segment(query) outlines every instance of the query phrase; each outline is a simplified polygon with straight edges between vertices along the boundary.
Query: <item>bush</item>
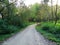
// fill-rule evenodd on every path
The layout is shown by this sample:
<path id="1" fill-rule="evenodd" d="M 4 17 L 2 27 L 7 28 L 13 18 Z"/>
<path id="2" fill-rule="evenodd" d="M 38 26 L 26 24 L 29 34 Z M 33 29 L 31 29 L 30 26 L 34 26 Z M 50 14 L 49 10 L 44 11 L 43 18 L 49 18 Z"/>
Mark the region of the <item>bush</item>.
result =
<path id="1" fill-rule="evenodd" d="M 49 30 L 49 26 L 45 23 L 41 23 L 44 25 L 41 25 L 41 29 L 44 30 Z"/>
<path id="2" fill-rule="evenodd" d="M 44 23 L 42 23 L 41 26 L 42 30 L 50 31 L 50 29 L 54 28 L 54 24 L 52 23 L 48 23 L 50 22 L 46 23 L 48 22 Z"/>
<path id="3" fill-rule="evenodd" d="M 54 23 L 46 22 L 45 23 L 41 23 L 41 25 L 40 25 L 42 30 L 48 31 L 50 33 L 56 34 L 60 34 L 60 24 L 58 23 L 55 25 Z"/>
<path id="4" fill-rule="evenodd" d="M 44 25 L 43 27 L 42 25 L 42 30 L 49 30 L 49 27 Z"/>
<path id="5" fill-rule="evenodd" d="M 6 26 L 1 26 L 4 28 L 1 28 L 0 33 L 1 34 L 8 34 L 16 32 L 18 29 L 16 26 L 8 25 L 9 26 L 4 25 Z"/>
<path id="6" fill-rule="evenodd" d="M 7 30 L 6 28 L 7 33 L 13 33 L 17 31 L 19 29 L 17 27 L 12 25 L 8 25 Z"/>
<path id="7" fill-rule="evenodd" d="M 6 27 L 5 22 L 5 21 L 1 19 L 0 20 L 0 34 L 4 33 L 5 31 L 3 30 L 6 30 L 7 25 Z"/>
<path id="8" fill-rule="evenodd" d="M 8 25 L 9 26 L 5 25 L 2 25 L 0 29 L 0 34 L 9 34 L 15 32 L 17 29 L 18 31 L 18 28 L 14 26 Z"/>
<path id="9" fill-rule="evenodd" d="M 54 23 L 49 23 L 45 22 L 47 23 L 43 22 L 45 23 L 41 23 L 41 25 L 37 25 L 37 30 L 47 38 L 52 41 L 56 42 L 58 44 L 56 45 L 60 45 L 60 23 L 58 24 L 57 22 L 56 26 Z"/>
<path id="10" fill-rule="evenodd" d="M 60 25 L 54 25 L 56 26 L 52 28 L 51 26 L 50 31 L 50 32 L 54 34 L 60 34 Z"/>
<path id="11" fill-rule="evenodd" d="M 60 25 L 56 25 L 55 29 L 56 27 L 55 31 L 57 32 L 54 33 L 59 34 L 60 34 Z"/>
<path id="12" fill-rule="evenodd" d="M 0 28 L 0 34 L 4 34 L 6 31 L 7 26 L 5 25 L 1 25 Z"/>
<path id="13" fill-rule="evenodd" d="M 18 30 L 19 29 L 15 26 L 6 24 L 7 22 L 4 21 L 6 20 L 0 20 L 0 34 L 9 34 L 14 32 Z"/>
<path id="14" fill-rule="evenodd" d="M 51 23 L 47 22 L 49 23 L 45 22 L 47 23 L 41 23 L 41 25 L 40 25 L 42 30 L 48 31 L 48 32 L 53 34 L 57 37 L 60 38 L 59 34 L 60 36 L 60 24 L 57 23 L 56 25 L 53 23 Z"/>

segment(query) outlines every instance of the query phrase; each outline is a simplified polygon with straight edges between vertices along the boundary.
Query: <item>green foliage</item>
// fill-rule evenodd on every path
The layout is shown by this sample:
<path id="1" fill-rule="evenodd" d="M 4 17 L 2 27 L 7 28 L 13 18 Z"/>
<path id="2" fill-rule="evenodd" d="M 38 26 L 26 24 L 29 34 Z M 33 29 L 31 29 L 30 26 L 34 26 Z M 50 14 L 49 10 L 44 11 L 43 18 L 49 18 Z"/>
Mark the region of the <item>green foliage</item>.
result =
<path id="1" fill-rule="evenodd" d="M 31 16 L 32 20 L 36 22 L 47 21 L 50 19 L 51 19 L 51 14 L 50 16 L 51 10 L 51 9 L 48 5 L 42 4 L 44 5 L 36 3 L 35 4 L 30 6 L 31 14 Z"/>
<path id="2" fill-rule="evenodd" d="M 45 22 L 43 23 L 39 23 L 41 24 L 36 27 L 37 31 L 44 35 L 47 39 L 51 40 L 57 43 L 57 45 L 60 45 L 60 23 L 57 23 L 56 25 L 53 23 L 49 22 Z"/>
<path id="3" fill-rule="evenodd" d="M 0 20 L 0 34 L 9 34 L 15 32 L 17 29 L 18 31 L 18 28 L 12 25 L 5 24 L 7 23 L 3 21 L 5 20 Z"/>
<path id="4" fill-rule="evenodd" d="M 49 25 L 45 23 L 41 26 L 42 30 L 49 30 Z"/>
<path id="5" fill-rule="evenodd" d="M 52 27 L 53 29 L 55 25 L 54 24 L 49 22 L 44 22 L 46 23 L 41 23 L 41 27 L 43 30 L 47 30 L 48 32 Z M 43 24 L 43 25 L 42 26 L 42 24 Z"/>
<path id="6" fill-rule="evenodd" d="M 0 40 L 1 42 L 5 40 L 10 37 L 11 37 L 11 34 L 7 34 L 3 35 L 0 35 Z"/>
<path id="7" fill-rule="evenodd" d="M 35 22 L 39 20 L 40 20 L 40 14 L 39 16 L 40 11 L 39 13 L 40 9 L 40 4 L 36 3 L 35 4 L 30 6 L 31 14 L 31 16 L 30 20 L 34 22 L 35 20 Z"/>
<path id="8" fill-rule="evenodd" d="M 7 29 L 7 33 L 13 33 L 17 31 L 18 29 L 19 31 L 19 28 L 15 26 L 11 25 L 8 25 Z"/>
<path id="9" fill-rule="evenodd" d="M 51 33 L 56 34 L 60 34 L 60 24 L 56 24 L 56 26 L 54 23 L 46 22 L 41 24 L 41 29 L 44 30 L 45 30 Z"/>
<path id="10" fill-rule="evenodd" d="M 17 7 L 16 9 L 16 5 L 14 3 L 10 3 L 9 0 L 5 0 L 4 2 L 3 0 L 0 2 L 1 4 L 0 5 L 0 14 L 1 14 L 3 19 L 1 20 L 0 21 L 0 34 L 6 34 L 10 33 L 8 34 L 14 33 L 17 29 L 18 31 L 18 27 L 22 28 L 23 27 L 27 26 L 28 24 L 27 25 L 28 21 L 29 16 L 28 16 L 30 13 L 30 9 L 26 7 L 22 8 L 20 8 L 20 11 Z M 2 8 L 4 10 L 1 11 Z M 2 7 L 3 4 L 4 7 Z M 2 12 L 2 15 L 1 13 Z"/>
<path id="11" fill-rule="evenodd" d="M 29 25 L 29 23 L 30 13 L 31 13 L 29 8 L 27 6 L 23 6 L 23 8 L 19 7 L 20 8 L 16 7 L 15 2 L 11 3 L 10 4 L 9 0 L 1 0 L 0 3 L 0 14 L 2 17 L 0 19 L 0 40 L 3 40 L 11 36 L 11 34 L 14 34 L 20 31 L 20 29 L 25 27 Z"/>
<path id="12" fill-rule="evenodd" d="M 2 17 L 2 19 L 0 19 L 0 34 L 3 35 L 5 34 L 6 35 L 6 34 L 11 34 L 17 32 L 20 29 L 18 27 L 23 28 L 23 27 L 26 27 L 27 25 L 29 25 L 30 22 L 30 20 L 31 22 L 41 22 L 41 21 L 45 21 L 45 23 L 41 23 L 41 26 L 39 25 L 41 27 L 41 30 L 43 30 L 50 33 L 53 33 L 48 35 L 49 36 L 53 34 L 56 35 L 55 37 L 60 38 L 59 34 L 60 34 L 60 28 L 59 27 L 60 27 L 60 24 L 58 24 L 55 26 L 55 24 L 54 23 L 46 22 L 47 21 L 50 19 L 51 21 L 53 20 L 51 20 L 52 19 L 52 15 L 51 15 L 51 7 L 47 5 L 44 4 L 44 5 L 42 5 L 37 3 L 36 4 L 32 5 L 30 7 L 28 7 L 23 4 L 23 7 L 20 7 L 18 8 L 18 7 L 16 7 L 16 5 L 14 3 L 10 3 L 9 0 L 2 0 L 2 1 L 0 1 L 0 13 Z M 57 14 L 58 18 L 60 18 L 60 12 L 58 13 L 58 15 Z M 49 0 L 47 1 L 47 0 L 44 0 L 46 4 Z M 57 40 L 55 38 L 50 38 L 54 40 Z M 53 16 L 55 20 L 55 16 Z M 2 6 L 2 5 L 4 5 Z M 24 2 L 23 2 L 24 3 Z M 42 32 L 43 33 L 43 32 Z M 47 34 L 46 34 L 47 35 Z M 3 36 L 2 36 L 3 37 Z"/>
<path id="13" fill-rule="evenodd" d="M 56 32 L 54 33 L 59 34 L 60 34 L 60 23 L 58 24 L 56 24 L 55 28 Z"/>
<path id="14" fill-rule="evenodd" d="M 2 20 L 0 20 L 0 34 L 1 34 L 5 33 L 6 27 L 8 26 L 6 26 L 4 21 Z"/>

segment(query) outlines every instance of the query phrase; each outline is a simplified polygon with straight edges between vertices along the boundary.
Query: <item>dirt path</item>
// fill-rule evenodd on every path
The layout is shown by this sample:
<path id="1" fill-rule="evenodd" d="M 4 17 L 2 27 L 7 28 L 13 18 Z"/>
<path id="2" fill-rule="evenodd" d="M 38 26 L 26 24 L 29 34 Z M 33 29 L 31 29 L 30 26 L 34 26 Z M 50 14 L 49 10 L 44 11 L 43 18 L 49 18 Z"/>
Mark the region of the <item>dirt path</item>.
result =
<path id="1" fill-rule="evenodd" d="M 15 36 L 10 38 L 10 39 L 6 41 L 1 45 L 56 45 L 51 43 L 50 44 L 47 40 L 46 42 L 46 38 L 45 40 L 44 37 L 35 30 L 35 28 L 36 24 L 28 26 L 25 30 L 20 33 L 19 33 Z"/>

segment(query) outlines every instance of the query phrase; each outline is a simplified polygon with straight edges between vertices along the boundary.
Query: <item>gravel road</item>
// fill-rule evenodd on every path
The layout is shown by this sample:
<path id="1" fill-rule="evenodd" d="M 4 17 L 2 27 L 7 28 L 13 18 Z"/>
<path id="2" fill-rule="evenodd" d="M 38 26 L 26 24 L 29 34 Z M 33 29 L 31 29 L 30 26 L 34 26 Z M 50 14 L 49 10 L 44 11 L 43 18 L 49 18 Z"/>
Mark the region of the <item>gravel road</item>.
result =
<path id="1" fill-rule="evenodd" d="M 4 41 L 2 45 L 55 45 L 55 44 L 48 41 L 40 34 L 37 32 L 35 28 L 36 24 L 32 25 L 31 25 L 24 29 L 25 30 L 21 32 L 12 37 L 6 41 Z"/>

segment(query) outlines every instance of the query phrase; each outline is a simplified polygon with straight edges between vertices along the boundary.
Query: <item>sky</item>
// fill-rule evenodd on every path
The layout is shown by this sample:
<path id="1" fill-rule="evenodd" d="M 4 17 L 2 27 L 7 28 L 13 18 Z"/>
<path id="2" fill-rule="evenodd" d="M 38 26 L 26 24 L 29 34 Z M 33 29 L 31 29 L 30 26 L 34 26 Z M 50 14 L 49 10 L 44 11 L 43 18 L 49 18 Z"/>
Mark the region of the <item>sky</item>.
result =
<path id="1" fill-rule="evenodd" d="M 41 3 L 41 0 L 25 0 L 25 4 L 28 6 L 35 3 Z M 55 5 L 57 1 L 57 0 L 53 0 L 53 5 Z M 49 0 L 49 4 L 48 2 L 49 6 L 51 4 L 51 0 Z M 58 4 L 59 6 L 60 4 L 60 0 L 58 0 Z"/>

